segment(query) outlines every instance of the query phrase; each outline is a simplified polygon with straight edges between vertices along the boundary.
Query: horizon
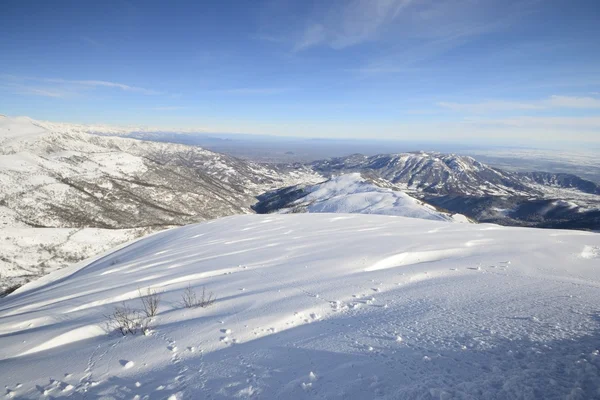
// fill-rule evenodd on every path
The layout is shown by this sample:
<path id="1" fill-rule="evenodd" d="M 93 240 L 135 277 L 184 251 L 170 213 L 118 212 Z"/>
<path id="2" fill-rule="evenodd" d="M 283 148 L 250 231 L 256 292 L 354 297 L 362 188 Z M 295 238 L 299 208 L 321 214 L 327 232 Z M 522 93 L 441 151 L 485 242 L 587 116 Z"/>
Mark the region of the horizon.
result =
<path id="1" fill-rule="evenodd" d="M 447 142 L 452 144 L 529 147 L 570 145 L 574 147 L 600 143 L 600 47 L 600 9 L 590 0 L 549 2 L 517 0 L 498 2 L 403 0 L 378 1 L 286 2 L 262 1 L 245 4 L 234 2 L 181 2 L 177 8 L 156 2 L 111 1 L 97 4 L 68 1 L 50 5 L 40 2 L 7 1 L 0 19 L 0 52 L 5 56 L 0 71 L 0 113 L 69 123 L 149 126 L 174 132 L 178 129 L 202 131 L 207 134 L 245 134 L 308 139 Z"/>

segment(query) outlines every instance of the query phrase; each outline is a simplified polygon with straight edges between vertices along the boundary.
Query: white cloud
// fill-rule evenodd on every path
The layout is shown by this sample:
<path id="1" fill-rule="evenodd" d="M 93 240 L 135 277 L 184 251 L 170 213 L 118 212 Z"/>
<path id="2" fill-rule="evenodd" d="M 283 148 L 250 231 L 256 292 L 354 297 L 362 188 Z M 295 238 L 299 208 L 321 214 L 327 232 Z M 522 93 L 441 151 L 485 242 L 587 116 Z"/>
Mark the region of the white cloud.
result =
<path id="1" fill-rule="evenodd" d="M 524 128 L 538 128 L 562 130 L 567 129 L 579 130 L 586 129 L 596 130 L 600 129 L 600 117 L 543 117 L 522 116 L 518 117 L 513 117 L 497 119 L 466 119 L 465 122 L 470 124 L 485 125 L 506 126 Z"/>
<path id="2" fill-rule="evenodd" d="M 129 85 L 117 82 L 98 80 L 71 80 L 56 78 L 48 78 L 0 74 L 0 81 L 7 85 L 18 89 L 20 93 L 30 94 L 51 97 L 67 97 L 75 95 L 87 89 L 100 87 L 116 89 L 128 92 L 133 92 L 148 95 L 158 95 L 163 93 L 158 91 Z M 43 83 L 44 87 L 38 85 Z"/>
<path id="3" fill-rule="evenodd" d="M 327 34 L 324 27 L 320 24 L 312 24 L 305 30 L 301 38 L 294 47 L 294 51 L 300 51 L 313 46 L 317 45 L 326 40 Z"/>
<path id="4" fill-rule="evenodd" d="M 341 6 L 332 8 L 328 11 L 312 18 L 307 24 L 294 45 L 294 51 L 300 51 L 318 45 L 325 45 L 337 49 L 341 49 L 375 39 L 383 28 L 394 20 L 404 8 L 411 4 L 415 0 L 353 0 Z"/>
<path id="5" fill-rule="evenodd" d="M 217 90 L 213 91 L 216 93 L 230 94 L 249 95 L 269 95 L 282 93 L 291 90 L 288 88 L 278 88 L 237 88 Z"/>
<path id="6" fill-rule="evenodd" d="M 550 107 L 565 108 L 580 108 L 589 109 L 600 108 L 600 100 L 592 97 L 580 97 L 558 96 L 555 95 L 550 97 L 545 103 Z"/>
<path id="7" fill-rule="evenodd" d="M 475 103 L 442 102 L 438 103 L 440 107 L 459 112 L 466 112 L 476 114 L 482 114 L 507 111 L 532 110 L 538 110 L 562 108 L 593 109 L 600 109 L 600 100 L 590 97 L 578 97 L 553 95 L 546 99 L 528 102 L 494 101 L 486 101 Z"/>
<path id="8" fill-rule="evenodd" d="M 486 102 L 472 103 L 440 102 L 438 105 L 443 108 L 449 109 L 453 111 L 468 112 L 477 114 L 501 111 L 518 110 L 529 110 L 542 109 L 543 107 L 537 104 L 505 101 L 484 101 Z"/>
<path id="9" fill-rule="evenodd" d="M 174 111 L 187 109 L 190 107 L 176 106 L 160 106 L 158 107 L 153 107 L 149 108 L 149 110 L 158 111 Z"/>
<path id="10" fill-rule="evenodd" d="M 68 97 L 69 93 L 58 90 L 49 89 L 45 88 L 32 87 L 16 85 L 13 87 L 16 92 L 20 94 L 28 94 L 46 97 L 61 98 Z"/>
<path id="11" fill-rule="evenodd" d="M 86 43 L 95 47 L 104 47 L 103 44 L 96 40 L 88 36 L 81 36 L 81 40 Z"/>
<path id="12" fill-rule="evenodd" d="M 43 78 L 32 78 L 35 80 L 39 80 L 44 82 L 62 84 L 82 86 L 91 87 L 101 87 L 116 88 L 124 91 L 137 92 L 143 94 L 149 95 L 153 95 L 160 94 L 160 92 L 154 90 L 137 87 L 132 86 L 116 82 L 105 81 L 99 80 L 67 80 L 63 79 Z"/>

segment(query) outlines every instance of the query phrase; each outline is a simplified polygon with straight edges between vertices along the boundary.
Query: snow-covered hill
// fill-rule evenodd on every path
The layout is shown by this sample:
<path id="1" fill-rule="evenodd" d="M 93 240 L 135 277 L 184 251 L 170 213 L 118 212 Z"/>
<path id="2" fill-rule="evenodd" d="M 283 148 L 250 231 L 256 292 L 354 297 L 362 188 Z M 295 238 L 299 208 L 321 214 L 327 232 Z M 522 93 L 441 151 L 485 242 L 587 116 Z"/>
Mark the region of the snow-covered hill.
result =
<path id="1" fill-rule="evenodd" d="M 303 212 L 320 213 L 353 213 L 393 215 L 442 221 L 461 222 L 468 222 L 467 218 L 459 214 L 452 214 L 440 211 L 434 207 L 393 188 L 387 181 L 379 179 L 366 179 L 358 173 L 351 173 L 331 178 L 324 182 L 314 185 L 298 185 L 288 188 L 281 189 L 259 196 L 259 202 L 252 208 L 264 213 L 268 212 L 291 213 Z"/>
<path id="2" fill-rule="evenodd" d="M 50 123 L 22 117 L 0 117 L 0 289 L 19 280 L 28 279 L 87 257 L 134 238 L 158 230 L 233 214 L 252 213 L 250 206 L 256 201 L 255 196 L 267 190 L 292 184 L 317 181 L 317 175 L 306 169 L 286 171 L 243 161 L 196 147 L 165 143 L 156 143 L 116 137 L 104 137 L 92 134 L 103 127 Z"/>
<path id="3" fill-rule="evenodd" d="M 385 154 L 368 157 L 359 154 L 346 157 L 334 158 L 313 163 L 314 169 L 326 175 L 332 173 L 370 171 L 398 186 L 408 190 L 439 194 L 460 194 L 473 196 L 496 195 L 531 195 L 537 193 L 529 187 L 523 184 L 515 174 L 495 169 L 477 161 L 471 157 L 427 152 L 414 152 L 416 153 Z"/>
<path id="4" fill-rule="evenodd" d="M 468 156 L 430 152 L 417 152 L 413 153 L 387 154 L 368 157 L 359 154 L 319 161 L 312 164 L 314 169 L 325 176 L 329 176 L 352 172 L 367 173 L 385 180 L 412 196 L 431 204 L 469 217 L 478 221 L 515 225 L 595 230 L 600 229 L 600 187 L 594 183 L 569 174 L 556 174 L 543 172 L 517 173 L 491 167 Z"/>
<path id="5" fill-rule="evenodd" d="M 0 301 L 0 381 L 8 397 L 28 399 L 69 397 L 78 398 L 219 399 L 229 398 L 344 399 L 534 399 L 597 398 L 600 388 L 600 235 L 586 232 L 513 228 L 482 224 L 457 224 L 391 216 L 348 214 L 274 214 L 229 217 L 157 233 L 97 259 L 58 271 L 29 284 Z M 141 308 L 138 291 L 150 288 L 163 294 L 150 336 L 105 333 L 106 316 L 123 302 L 127 308 Z M 206 308 L 184 308 L 181 303 L 187 285 L 200 294 L 203 287 L 217 295 L 216 303 Z"/>

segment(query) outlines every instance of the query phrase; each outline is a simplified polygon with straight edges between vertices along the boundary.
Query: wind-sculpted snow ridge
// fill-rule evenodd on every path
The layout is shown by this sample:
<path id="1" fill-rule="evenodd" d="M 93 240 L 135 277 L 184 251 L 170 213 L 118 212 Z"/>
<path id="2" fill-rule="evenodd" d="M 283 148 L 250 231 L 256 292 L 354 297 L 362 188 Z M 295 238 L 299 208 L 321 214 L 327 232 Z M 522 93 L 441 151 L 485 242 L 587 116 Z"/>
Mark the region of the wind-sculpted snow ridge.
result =
<path id="1" fill-rule="evenodd" d="M 84 259 L 115 245 L 155 231 L 228 215 L 250 213 L 257 194 L 277 187 L 316 181 L 318 175 L 305 169 L 283 171 L 244 161 L 196 147 L 164 143 L 156 143 L 116 137 L 104 137 L 91 134 L 98 127 L 42 122 L 25 118 L 0 117 L 0 276 L 0 295 L 4 286 L 38 276 L 43 273 Z"/>
<path id="2" fill-rule="evenodd" d="M 47 398 L 224 399 L 234 398 L 337 399 L 532 399 L 597 398 L 600 387 L 600 307 L 599 233 L 505 227 L 486 224 L 455 224 L 389 215 L 325 214 L 283 214 L 234 216 L 156 233 L 102 257 L 52 273 L 0 300 L 0 378 L 7 397 L 27 399 Z M 106 317 L 124 302 L 130 308 L 142 308 L 138 295 L 150 287 L 163 295 L 148 336 L 105 332 Z M 203 287 L 217 296 L 216 302 L 208 308 L 183 308 L 182 295 L 188 287 L 200 294 Z"/>
<path id="3" fill-rule="evenodd" d="M 262 212 L 296 213 L 300 212 L 321 213 L 355 213 L 392 215 L 452 222 L 470 222 L 467 218 L 459 214 L 452 214 L 441 211 L 432 206 L 393 188 L 389 183 L 383 180 L 366 179 L 358 173 L 351 173 L 332 178 L 319 184 L 306 186 L 302 185 L 281 189 L 259 196 L 259 201 L 253 208 Z"/>

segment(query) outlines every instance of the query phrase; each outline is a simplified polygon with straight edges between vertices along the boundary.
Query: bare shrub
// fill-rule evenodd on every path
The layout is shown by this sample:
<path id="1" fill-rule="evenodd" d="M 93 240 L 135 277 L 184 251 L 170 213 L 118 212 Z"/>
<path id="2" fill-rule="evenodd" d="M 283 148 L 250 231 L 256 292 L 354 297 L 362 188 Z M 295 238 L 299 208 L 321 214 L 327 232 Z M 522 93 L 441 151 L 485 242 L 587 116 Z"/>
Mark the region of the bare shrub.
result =
<path id="1" fill-rule="evenodd" d="M 205 286 L 203 286 L 202 290 L 202 294 L 200 300 L 199 306 L 203 308 L 211 306 L 216 300 L 216 298 L 212 292 L 208 293 L 208 296 L 206 293 Z"/>
<path id="2" fill-rule="evenodd" d="M 151 324 L 151 318 L 140 318 L 140 319 L 138 323 L 140 332 L 144 334 L 145 336 L 150 335 L 152 328 L 150 324 Z"/>
<path id="3" fill-rule="evenodd" d="M 156 290 L 148 288 L 145 293 L 140 289 L 138 289 L 140 299 L 142 303 L 143 307 L 143 312 L 147 318 L 151 318 L 157 315 L 161 297 L 160 293 L 156 292 Z"/>
<path id="4" fill-rule="evenodd" d="M 182 296 L 182 302 L 185 308 L 191 308 L 200 307 L 204 308 L 208 307 L 216 302 L 216 298 L 212 292 L 207 294 L 205 286 L 203 286 L 202 291 L 200 298 L 199 299 L 196 293 L 192 288 L 189 284 Z"/>
<path id="5" fill-rule="evenodd" d="M 4 288 L 0 288 L 0 298 L 3 297 L 4 297 L 15 291 L 20 287 L 23 285 L 17 283 L 16 284 L 12 284 Z"/>
<path id="6" fill-rule="evenodd" d="M 197 303 L 197 297 L 195 292 L 191 287 L 191 285 L 188 285 L 188 286 L 185 290 L 182 296 L 182 302 L 184 306 L 184 307 L 189 308 L 196 307 Z"/>
<path id="7" fill-rule="evenodd" d="M 110 331 L 118 330 L 123 336 L 130 334 L 134 335 L 138 333 L 142 333 L 146 335 L 150 332 L 150 319 L 143 316 L 140 310 L 133 309 L 124 302 L 119 306 L 117 306 L 112 314 L 106 316 L 107 322 L 107 330 Z"/>

